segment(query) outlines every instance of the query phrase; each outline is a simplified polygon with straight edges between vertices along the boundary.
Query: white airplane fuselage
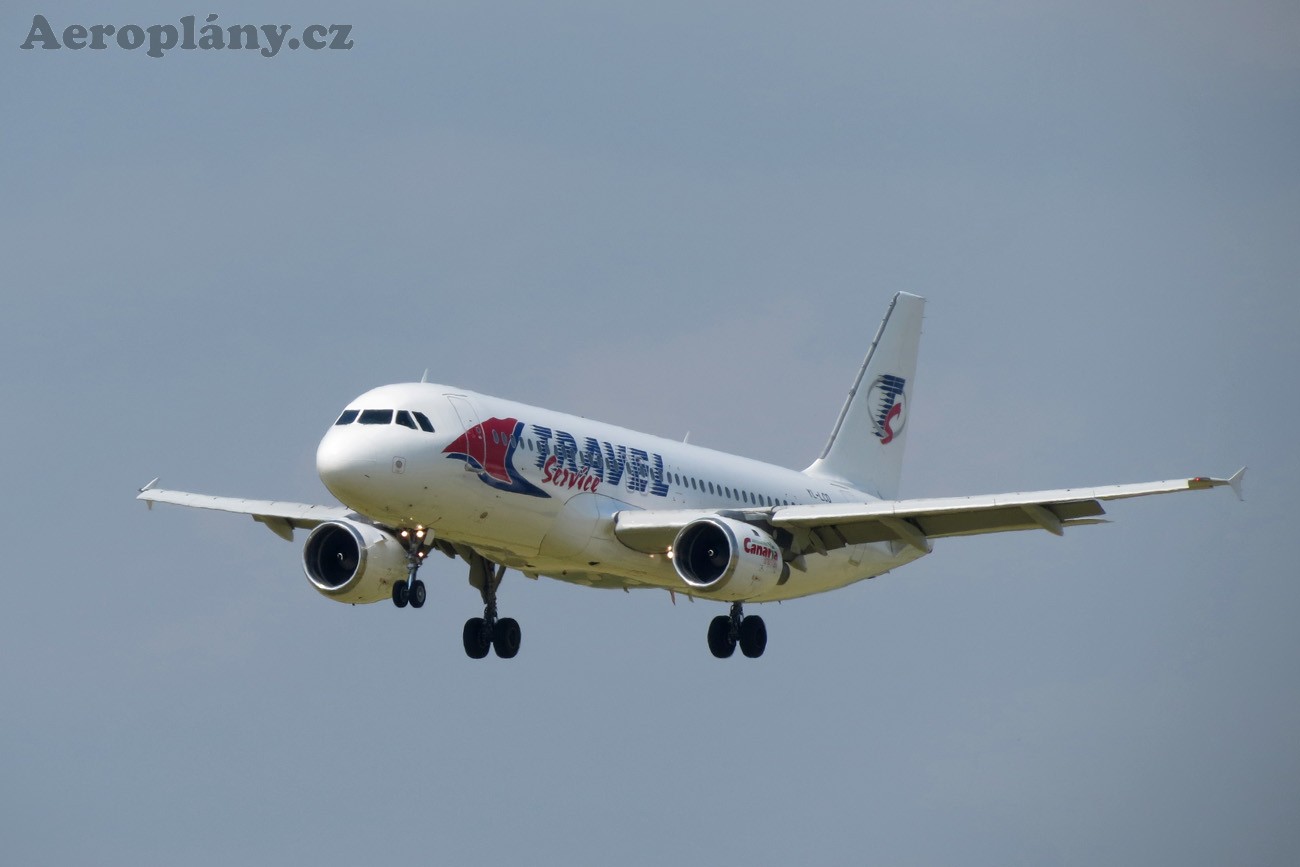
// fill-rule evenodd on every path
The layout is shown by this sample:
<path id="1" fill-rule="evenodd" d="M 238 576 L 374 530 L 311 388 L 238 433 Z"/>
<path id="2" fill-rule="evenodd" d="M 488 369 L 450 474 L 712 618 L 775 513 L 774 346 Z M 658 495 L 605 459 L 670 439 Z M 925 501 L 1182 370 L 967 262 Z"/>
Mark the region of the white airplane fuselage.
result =
<path id="1" fill-rule="evenodd" d="M 378 387 L 351 401 L 340 421 L 354 410 L 357 418 L 331 427 L 319 444 L 316 464 L 324 485 L 347 507 L 386 526 L 427 528 L 437 539 L 471 548 L 496 562 L 534 577 L 539 575 L 585 585 L 618 588 L 644 586 L 726 600 L 727 590 L 703 593 L 682 581 L 668 554 L 637 552 L 614 536 L 614 515 L 629 510 L 690 510 L 757 514 L 782 505 L 873 502 L 876 498 L 845 483 L 550 410 L 430 383 L 411 383 Z M 774 601 L 823 592 L 884 573 L 918 558 L 924 552 L 894 541 L 849 545 L 809 558 L 782 582 L 747 601 Z M 402 410 L 425 415 L 435 430 L 373 420 Z M 364 424 L 367 410 L 378 411 Z"/>

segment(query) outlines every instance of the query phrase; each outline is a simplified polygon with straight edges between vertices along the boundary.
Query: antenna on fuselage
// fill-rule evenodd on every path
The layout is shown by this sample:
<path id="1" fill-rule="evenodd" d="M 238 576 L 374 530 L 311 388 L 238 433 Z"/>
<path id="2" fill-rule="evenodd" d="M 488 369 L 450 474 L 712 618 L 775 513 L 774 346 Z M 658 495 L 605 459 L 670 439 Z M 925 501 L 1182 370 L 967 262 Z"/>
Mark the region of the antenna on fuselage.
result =
<path id="1" fill-rule="evenodd" d="M 429 371 L 426 367 L 419 383 L 427 383 L 427 379 Z"/>

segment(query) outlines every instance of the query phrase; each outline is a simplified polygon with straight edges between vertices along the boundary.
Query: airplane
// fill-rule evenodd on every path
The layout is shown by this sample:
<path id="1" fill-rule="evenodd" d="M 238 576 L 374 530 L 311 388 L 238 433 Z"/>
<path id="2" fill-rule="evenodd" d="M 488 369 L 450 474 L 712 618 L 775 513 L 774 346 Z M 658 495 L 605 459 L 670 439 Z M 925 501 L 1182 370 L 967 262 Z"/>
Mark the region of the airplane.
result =
<path id="1" fill-rule="evenodd" d="M 1228 479 L 1205 476 L 1102 487 L 920 499 L 897 499 L 910 416 L 925 298 L 900 291 L 891 302 L 819 457 L 801 472 L 526 404 L 428 382 L 384 385 L 350 401 L 322 438 L 315 455 L 319 477 L 342 506 L 249 500 L 159 489 L 156 478 L 137 493 L 139 500 L 245 514 L 291 542 L 295 528 L 308 530 L 302 556 L 305 575 L 316 591 L 337 602 L 356 604 L 390 600 L 399 608 L 424 606 L 427 591 L 417 572 L 434 550 L 468 563 L 470 584 L 480 593 L 484 614 L 466 620 L 462 637 L 467 656 L 513 658 L 521 647 L 521 629 L 516 619 L 498 616 L 497 593 L 507 570 L 601 588 L 654 588 L 731 605 L 708 623 L 707 645 L 715 658 L 763 656 L 768 633 L 762 616 L 744 613 L 744 604 L 786 600 L 827 592 L 892 571 L 932 552 L 936 538 L 1038 529 L 1060 536 L 1068 528 L 1105 522 L 1102 501 L 1227 486 L 1241 498 L 1244 467 Z"/>

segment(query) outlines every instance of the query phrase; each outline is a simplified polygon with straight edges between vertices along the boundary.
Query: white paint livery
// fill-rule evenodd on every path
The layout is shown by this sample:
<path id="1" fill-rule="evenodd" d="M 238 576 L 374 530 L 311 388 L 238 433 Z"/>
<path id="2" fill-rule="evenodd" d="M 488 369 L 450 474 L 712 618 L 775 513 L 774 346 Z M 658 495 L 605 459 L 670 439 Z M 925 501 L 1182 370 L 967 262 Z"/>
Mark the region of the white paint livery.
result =
<path id="1" fill-rule="evenodd" d="M 762 655 L 767 631 L 760 617 L 743 615 L 741 603 L 790 599 L 828 591 L 893 570 L 930 552 L 936 538 L 1038 528 L 1060 535 L 1070 526 L 1103 522 L 1101 501 L 1229 485 L 1239 494 L 1244 468 L 1228 479 L 1204 477 L 1104 487 L 931 499 L 897 500 L 925 300 L 900 292 L 889 307 L 819 459 L 801 472 L 528 405 L 426 382 L 381 386 L 353 400 L 319 443 L 316 463 L 323 483 L 346 507 L 224 498 L 144 487 L 138 499 L 247 514 L 288 540 L 296 527 L 312 529 L 304 550 L 304 569 L 313 586 L 327 597 L 351 604 L 391 599 L 400 607 L 423 605 L 426 590 L 415 574 L 432 550 L 465 559 L 484 603 L 484 616 L 467 621 L 463 640 L 469 656 L 514 656 L 519 647 L 519 624 L 496 615 L 496 592 L 505 570 L 606 588 L 654 588 L 732 603 L 731 614 L 715 617 L 709 629 L 709 646 L 716 656 L 730 656 L 737 644 L 748 657 Z"/>

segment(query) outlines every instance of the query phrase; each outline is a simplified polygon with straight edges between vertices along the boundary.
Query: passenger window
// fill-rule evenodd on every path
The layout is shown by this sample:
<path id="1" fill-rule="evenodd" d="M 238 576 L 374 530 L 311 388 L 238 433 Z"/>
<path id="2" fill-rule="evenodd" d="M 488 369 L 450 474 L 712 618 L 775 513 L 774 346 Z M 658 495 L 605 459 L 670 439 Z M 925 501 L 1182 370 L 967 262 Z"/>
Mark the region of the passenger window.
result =
<path id="1" fill-rule="evenodd" d="M 359 420 L 359 424 L 378 425 L 384 425 L 392 423 L 393 413 L 393 409 L 369 409 L 361 412 Z"/>
<path id="2" fill-rule="evenodd" d="M 421 412 L 415 411 L 412 414 L 422 430 L 432 433 L 435 432 L 435 428 L 425 414 Z"/>
<path id="3" fill-rule="evenodd" d="M 404 410 L 399 410 L 396 414 L 396 423 L 407 427 L 413 430 L 416 430 L 416 425 L 412 417 L 408 411 Z"/>
<path id="4" fill-rule="evenodd" d="M 714 487 L 712 481 L 708 482 L 708 490 L 710 494 L 714 494 L 715 492 Z"/>
<path id="5" fill-rule="evenodd" d="M 351 409 L 349 410 L 345 410 L 338 418 L 335 423 L 336 426 L 352 424 L 351 423 L 357 419 L 359 412 L 358 410 Z"/>

